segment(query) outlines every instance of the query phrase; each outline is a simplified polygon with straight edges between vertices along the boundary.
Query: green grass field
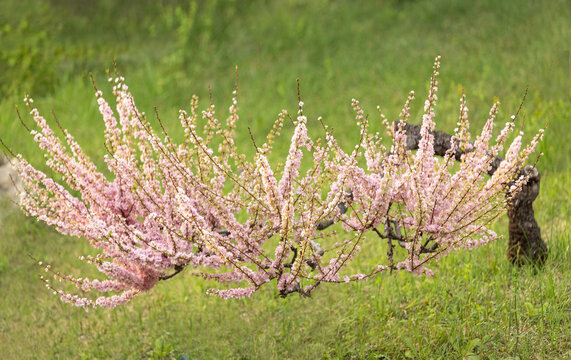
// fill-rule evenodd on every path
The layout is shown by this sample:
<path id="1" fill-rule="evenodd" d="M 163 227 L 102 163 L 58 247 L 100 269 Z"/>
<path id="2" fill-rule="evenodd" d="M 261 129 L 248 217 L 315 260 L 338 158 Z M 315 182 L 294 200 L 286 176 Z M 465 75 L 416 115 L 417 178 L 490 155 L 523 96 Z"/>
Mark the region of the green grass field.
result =
<path id="1" fill-rule="evenodd" d="M 22 99 L 27 91 L 47 119 L 52 109 L 98 164 L 104 164 L 103 127 L 89 78 L 90 71 L 110 101 L 106 72 L 115 59 L 140 108 L 150 114 L 156 105 L 169 130 L 176 133 L 178 108 L 187 108 L 191 95 L 197 93 L 207 105 L 209 86 L 220 114 L 229 107 L 236 65 L 239 69 L 239 145 L 242 150 L 252 149 L 248 126 L 261 141 L 283 107 L 294 113 L 297 102 L 296 78 L 300 80 L 310 131 L 318 131 L 318 115 L 333 127 L 342 145 L 350 149 L 358 139 L 350 103 L 356 97 L 375 120 L 377 104 L 391 120 L 397 117 L 410 89 L 417 92 L 412 114 L 420 117 L 434 57 L 442 55 L 437 128 L 450 131 L 454 128 L 462 89 L 466 90 L 473 130 L 481 127 L 495 98 L 501 100 L 500 124 L 516 111 L 527 87 L 528 92 L 523 111 L 528 138 L 539 128 L 548 125 L 538 168 L 542 175 L 542 189 L 533 207 L 551 253 L 543 269 L 511 267 L 505 257 L 507 238 L 477 250 L 456 252 L 436 265 L 433 279 L 403 273 L 385 274 L 367 282 L 338 286 L 322 286 L 308 299 L 291 296 L 282 300 L 271 285 L 247 300 L 222 300 L 204 294 L 209 284 L 193 276 L 190 269 L 119 309 L 85 311 L 64 304 L 39 281 L 39 269 L 27 254 L 79 275 L 79 256 L 90 250 L 85 240 L 59 236 L 54 230 L 22 214 L 6 199 L 0 204 L 0 359 L 523 359 L 571 359 L 571 264 L 570 231 L 571 139 L 568 126 L 571 120 L 571 3 L 566 0 L 524 1 L 397 0 L 391 1 L 199 1 L 191 5 L 184 2 L 2 0 L 0 8 L 0 138 L 43 170 L 42 155 L 18 121 L 14 106 L 25 109 Z M 287 151 L 291 129 L 289 125 L 276 146 L 274 161 Z M 385 253 L 363 253 L 355 266 L 364 265 Z M 507 219 L 503 218 L 494 227 L 507 236 Z"/>

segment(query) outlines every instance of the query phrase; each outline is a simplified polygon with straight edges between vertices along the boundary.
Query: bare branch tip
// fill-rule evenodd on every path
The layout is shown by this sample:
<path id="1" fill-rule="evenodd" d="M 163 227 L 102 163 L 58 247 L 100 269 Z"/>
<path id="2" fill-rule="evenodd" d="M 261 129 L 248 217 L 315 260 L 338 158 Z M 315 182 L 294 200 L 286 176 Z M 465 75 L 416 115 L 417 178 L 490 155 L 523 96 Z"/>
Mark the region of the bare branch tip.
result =
<path id="1" fill-rule="evenodd" d="M 0 143 L 3 147 L 2 151 L 5 156 L 8 157 L 8 154 L 10 155 L 11 157 L 15 157 L 15 155 L 13 152 L 7 145 L 0 136 Z M 8 153 L 7 155 L 7 151 Z"/>
<path id="2" fill-rule="evenodd" d="M 118 67 L 115 56 L 114 55 L 112 61 L 115 74 L 117 77 L 119 74 Z"/>
<path id="3" fill-rule="evenodd" d="M 95 81 L 94 76 L 92 72 L 89 72 L 90 79 L 93 87 L 96 93 L 98 91 Z"/>
<path id="4" fill-rule="evenodd" d="M 257 146 L 253 135 L 250 127 L 248 125 L 248 131 L 253 144 L 256 150 L 256 152 L 259 152 L 259 150 L 258 146 Z"/>
<path id="5" fill-rule="evenodd" d="M 19 111 L 19 109 L 16 105 L 16 112 L 19 120 L 21 124 L 28 132 L 28 133 L 31 132 L 31 129 L 27 126 L 23 120 Z"/>

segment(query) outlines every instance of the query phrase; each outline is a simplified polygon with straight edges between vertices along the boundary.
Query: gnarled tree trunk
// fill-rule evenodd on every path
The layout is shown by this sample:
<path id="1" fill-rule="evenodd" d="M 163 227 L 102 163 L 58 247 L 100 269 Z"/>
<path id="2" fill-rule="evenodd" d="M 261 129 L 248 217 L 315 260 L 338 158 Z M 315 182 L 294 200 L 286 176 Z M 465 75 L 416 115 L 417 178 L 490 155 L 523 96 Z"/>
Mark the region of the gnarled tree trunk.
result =
<path id="1" fill-rule="evenodd" d="M 540 185 L 540 175 L 536 168 L 528 165 L 523 168 L 522 174 L 529 176 L 529 180 L 515 197 L 508 208 L 509 226 L 509 235 L 508 258 L 513 263 L 519 265 L 531 262 L 537 264 L 543 264 L 547 257 L 547 247 L 541 237 L 540 229 L 534 217 L 534 212 L 532 204 L 539 193 Z"/>

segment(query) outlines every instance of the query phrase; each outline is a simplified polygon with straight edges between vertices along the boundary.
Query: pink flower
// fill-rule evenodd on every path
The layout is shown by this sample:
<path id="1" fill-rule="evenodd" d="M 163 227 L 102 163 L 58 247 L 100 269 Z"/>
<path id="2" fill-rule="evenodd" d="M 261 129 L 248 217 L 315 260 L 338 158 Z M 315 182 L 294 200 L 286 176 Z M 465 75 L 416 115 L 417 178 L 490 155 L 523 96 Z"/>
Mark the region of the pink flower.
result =
<path id="1" fill-rule="evenodd" d="M 517 177 L 520 168 L 542 140 L 542 129 L 524 148 L 521 135 L 515 137 L 495 173 L 486 179 L 494 159 L 505 147 L 514 128 L 513 121 L 509 121 L 490 145 L 499 104 L 492 105 L 488 120 L 474 143 L 470 143 L 468 112 L 465 95 L 461 98 L 460 112 L 450 149 L 442 159 L 435 159 L 434 137 L 440 57 L 435 60 L 422 120 L 418 150 L 415 154 L 407 149 L 406 123 L 410 117 L 410 105 L 415 93 L 410 93 L 400 114 L 400 121 L 392 124 L 380 113 L 391 144 L 388 152 L 379 133 L 370 133 L 368 117 L 357 99 L 352 99 L 360 140 L 350 152 L 344 151 L 327 126 L 323 125 L 323 141 L 310 138 L 301 100 L 279 182 L 270 163 L 272 146 L 289 116 L 285 109 L 281 112 L 265 142 L 253 152 L 239 153 L 235 143 L 234 132 L 238 119 L 237 94 L 234 90 L 226 121 L 220 121 L 213 105 L 199 112 L 197 96 L 192 98 L 190 110 L 178 112 L 184 138 L 179 144 L 167 134 L 158 134 L 137 107 L 121 76 L 110 80 L 116 105 L 115 112 L 97 89 L 95 95 L 105 127 L 107 176 L 100 172 L 66 129 L 62 140 L 55 134 L 28 96 L 25 101 L 38 128 L 30 133 L 46 156 L 46 163 L 62 182 L 36 169 L 19 154 L 16 160 L 24 189 L 20 194 L 20 203 L 25 212 L 50 225 L 63 234 L 87 239 L 99 253 L 82 259 L 97 268 L 105 279 L 78 278 L 57 273 L 51 265 L 42 266 L 43 271 L 51 273 L 56 281 L 66 281 L 85 292 L 97 291 L 107 295 L 81 297 L 57 289 L 45 278 L 46 286 L 64 301 L 85 308 L 119 306 L 187 268 L 200 268 L 199 276 L 227 287 L 206 292 L 225 299 L 249 297 L 266 284 L 275 284 L 282 296 L 294 292 L 307 295 L 323 282 L 346 282 L 363 280 L 383 271 L 405 270 L 417 275 L 433 275 L 426 266 L 459 249 L 471 249 L 494 240 L 499 236 L 488 228 L 493 220 L 506 209 L 507 199 L 520 189 L 526 179 Z M 368 272 L 349 273 L 349 264 L 359 255 L 368 231 L 379 237 L 393 252 L 402 251 L 399 263 L 383 252 Z M 345 232 L 332 239 L 323 231 L 338 221 Z M 453 170 L 455 151 L 464 150 L 458 170 Z"/>

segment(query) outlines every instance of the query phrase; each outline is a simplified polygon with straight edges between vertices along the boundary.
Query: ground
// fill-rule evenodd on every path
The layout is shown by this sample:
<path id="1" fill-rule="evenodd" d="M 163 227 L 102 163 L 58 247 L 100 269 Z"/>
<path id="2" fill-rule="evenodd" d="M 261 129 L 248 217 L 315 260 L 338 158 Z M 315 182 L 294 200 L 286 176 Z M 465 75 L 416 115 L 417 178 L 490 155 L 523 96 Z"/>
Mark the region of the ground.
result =
<path id="1" fill-rule="evenodd" d="M 542 269 L 512 267 L 506 259 L 506 238 L 476 251 L 459 251 L 437 265 L 434 278 L 416 277 L 405 273 L 385 274 L 371 281 L 343 286 L 322 286 L 309 300 L 292 296 L 282 300 L 270 287 L 249 300 L 224 301 L 204 294 L 209 284 L 186 271 L 120 309 L 85 312 L 64 304 L 47 291 L 38 277 L 40 271 L 28 255 L 52 263 L 62 271 L 79 274 L 77 257 L 92 251 L 84 240 L 59 236 L 54 230 L 25 216 L 5 199 L 0 208 L 0 358 L 68 358 L 293 359 L 316 358 L 347 359 L 571 359 L 571 325 L 570 172 L 568 121 L 571 116 L 570 84 L 571 4 L 563 0 L 528 1 L 476 1 L 432 0 L 371 2 L 311 1 L 195 2 L 83 1 L 59 1 L 5 0 L 0 3 L 0 138 L 42 168 L 43 156 L 19 122 L 14 107 L 18 106 L 24 120 L 31 123 L 22 100 L 26 91 L 49 120 L 52 109 L 97 163 L 103 168 L 103 124 L 98 113 L 89 73 L 108 97 L 107 72 L 114 60 L 132 90 L 138 106 L 151 115 L 155 106 L 169 129 L 177 129 L 177 109 L 187 107 L 192 92 L 208 103 L 209 87 L 221 118 L 229 105 L 236 64 L 239 68 L 240 146 L 251 148 L 248 126 L 256 139 L 263 139 L 282 107 L 294 114 L 297 102 L 296 79 L 300 79 L 310 131 L 317 132 L 319 115 L 333 127 L 343 147 L 353 147 L 359 132 L 352 124 L 351 98 L 357 98 L 376 122 L 376 104 L 391 120 L 396 118 L 410 89 L 417 92 L 412 115 L 420 115 L 434 57 L 442 54 L 437 127 L 450 132 L 455 126 L 461 92 L 466 91 L 474 131 L 481 127 L 495 98 L 501 99 L 501 124 L 516 111 L 527 87 L 529 92 L 522 111 L 527 140 L 539 128 L 548 125 L 540 151 L 544 153 L 537 165 L 542 175 L 541 192 L 535 204 L 536 217 L 551 254 Z M 364 267 L 387 251 L 371 239 L 371 251 L 362 255 L 355 266 Z M 286 126 L 272 163 L 279 162 L 287 147 L 292 128 Z M 494 228 L 507 235 L 505 217 Z"/>

